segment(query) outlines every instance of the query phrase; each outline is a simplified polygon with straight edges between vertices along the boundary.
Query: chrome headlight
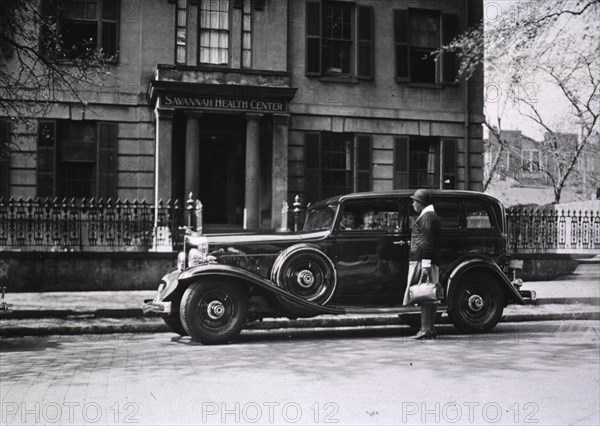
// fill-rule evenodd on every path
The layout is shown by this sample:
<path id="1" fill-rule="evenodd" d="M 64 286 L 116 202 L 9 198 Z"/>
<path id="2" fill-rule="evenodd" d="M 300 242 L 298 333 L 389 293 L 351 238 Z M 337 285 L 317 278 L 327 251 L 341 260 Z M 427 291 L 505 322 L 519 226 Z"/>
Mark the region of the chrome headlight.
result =
<path id="1" fill-rule="evenodd" d="M 177 262 L 177 268 L 179 271 L 183 271 L 185 269 L 186 255 L 184 251 L 178 253 Z"/>
<path id="2" fill-rule="evenodd" d="M 188 253 L 188 267 L 196 266 L 203 263 L 207 262 L 208 252 L 208 244 L 201 244 L 196 248 L 192 248 Z"/>

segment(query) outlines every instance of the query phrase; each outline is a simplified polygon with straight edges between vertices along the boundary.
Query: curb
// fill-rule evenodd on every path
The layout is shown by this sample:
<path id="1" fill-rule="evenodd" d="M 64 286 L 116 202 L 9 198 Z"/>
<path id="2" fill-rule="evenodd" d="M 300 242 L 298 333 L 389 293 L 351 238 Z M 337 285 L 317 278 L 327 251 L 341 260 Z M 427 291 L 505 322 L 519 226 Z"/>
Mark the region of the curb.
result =
<path id="1" fill-rule="evenodd" d="M 63 321 L 56 324 L 49 324 L 31 323 L 32 320 L 15 323 L 4 325 L 0 321 L 0 337 L 46 336 L 55 335 L 125 334 L 144 333 L 162 333 L 171 331 L 160 318 L 135 318 L 128 322 L 112 322 L 95 318 L 85 317 L 74 317 L 69 320 L 82 320 L 68 325 Z M 324 318 L 293 320 L 279 319 L 255 322 L 248 325 L 247 330 L 307 329 L 322 328 L 344 328 L 374 326 L 397 326 L 408 327 L 395 315 L 372 316 L 336 318 Z M 502 323 L 572 320 L 600 320 L 600 312 L 592 311 L 585 312 L 531 314 L 516 314 L 504 315 L 501 319 Z M 452 324 L 447 316 L 442 316 L 437 324 Z"/>
<path id="2" fill-rule="evenodd" d="M 71 309 L 17 310 L 0 311 L 0 320 L 19 320 L 51 318 L 60 319 L 126 318 L 144 318 L 143 311 L 141 308 L 119 308 L 117 309 L 75 310 Z M 542 298 L 534 301 L 530 306 L 557 304 L 570 305 L 579 304 L 600 306 L 600 298 L 594 297 L 572 297 L 568 298 Z"/>

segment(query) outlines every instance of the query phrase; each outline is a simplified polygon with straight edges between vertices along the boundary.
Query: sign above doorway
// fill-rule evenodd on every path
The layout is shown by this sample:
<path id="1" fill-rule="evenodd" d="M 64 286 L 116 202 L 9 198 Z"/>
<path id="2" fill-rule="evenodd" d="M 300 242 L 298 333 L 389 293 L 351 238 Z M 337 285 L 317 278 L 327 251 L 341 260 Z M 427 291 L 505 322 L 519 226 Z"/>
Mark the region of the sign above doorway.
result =
<path id="1" fill-rule="evenodd" d="M 255 111 L 279 113 L 285 113 L 287 110 L 287 103 L 283 101 L 232 97 L 198 96 L 168 95 L 160 95 L 160 105 L 163 107 L 170 107 L 175 108 L 179 107 L 188 109 L 193 108 L 216 110 L 232 110 Z"/>

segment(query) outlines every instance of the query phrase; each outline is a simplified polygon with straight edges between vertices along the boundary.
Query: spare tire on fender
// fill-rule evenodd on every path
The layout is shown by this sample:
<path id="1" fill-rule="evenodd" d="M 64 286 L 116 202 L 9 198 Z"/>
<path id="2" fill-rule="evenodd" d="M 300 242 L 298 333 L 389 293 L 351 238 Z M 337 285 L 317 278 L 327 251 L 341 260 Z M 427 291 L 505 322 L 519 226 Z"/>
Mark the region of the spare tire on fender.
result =
<path id="1" fill-rule="evenodd" d="M 337 282 L 337 276 L 334 265 L 330 258 L 317 247 L 309 244 L 299 244 L 289 247 L 280 254 L 275 261 L 271 274 L 271 280 L 281 288 L 308 301 L 321 305 L 326 304 L 334 294 Z"/>

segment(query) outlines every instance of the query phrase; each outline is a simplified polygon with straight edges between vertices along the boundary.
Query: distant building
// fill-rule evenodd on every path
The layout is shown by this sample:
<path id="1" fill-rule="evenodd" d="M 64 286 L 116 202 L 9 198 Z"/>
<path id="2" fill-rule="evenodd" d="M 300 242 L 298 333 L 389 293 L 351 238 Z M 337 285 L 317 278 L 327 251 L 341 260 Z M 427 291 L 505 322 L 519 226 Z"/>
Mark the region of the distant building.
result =
<path id="1" fill-rule="evenodd" d="M 482 20 L 483 1 L 461 0 L 388 0 L 331 1 L 325 0 L 155 0 L 133 1 L 103 0 L 57 0 L 66 7 L 61 18 L 65 39 L 76 47 L 83 39 L 92 41 L 114 60 L 110 70 L 119 87 L 93 93 L 85 107 L 66 98 L 52 106 L 47 116 L 31 116 L 36 128 L 32 132 L 15 122 L 10 129 L 3 120 L 2 132 L 18 146 L 0 169 L 0 194 L 15 197 L 84 197 L 157 200 L 184 199 L 190 191 L 204 203 L 204 218 L 207 225 L 279 227 L 281 204 L 299 194 L 305 203 L 340 193 L 399 188 L 449 188 L 481 190 L 483 174 L 483 76 L 481 71 L 468 83 L 456 83 L 457 59 L 452 53 L 436 59 L 429 55 L 464 29 Z"/>
<path id="2" fill-rule="evenodd" d="M 499 197 L 509 205 L 520 204 L 548 204 L 554 201 L 552 177 L 558 177 L 557 168 L 566 166 L 577 146 L 578 135 L 573 133 L 545 134 L 543 141 L 537 141 L 516 130 L 502 130 L 502 136 L 507 145 L 499 155 L 500 145 L 496 137 L 491 133 L 489 139 L 484 140 L 484 173 L 485 179 L 493 172 L 493 178 L 486 191 Z M 597 166 L 600 162 L 600 145 L 596 137 L 585 148 L 567 181 L 562 193 L 561 202 L 569 202 L 593 199 L 600 184 L 600 171 Z M 492 170 L 495 160 L 500 155 L 496 169 Z"/>

